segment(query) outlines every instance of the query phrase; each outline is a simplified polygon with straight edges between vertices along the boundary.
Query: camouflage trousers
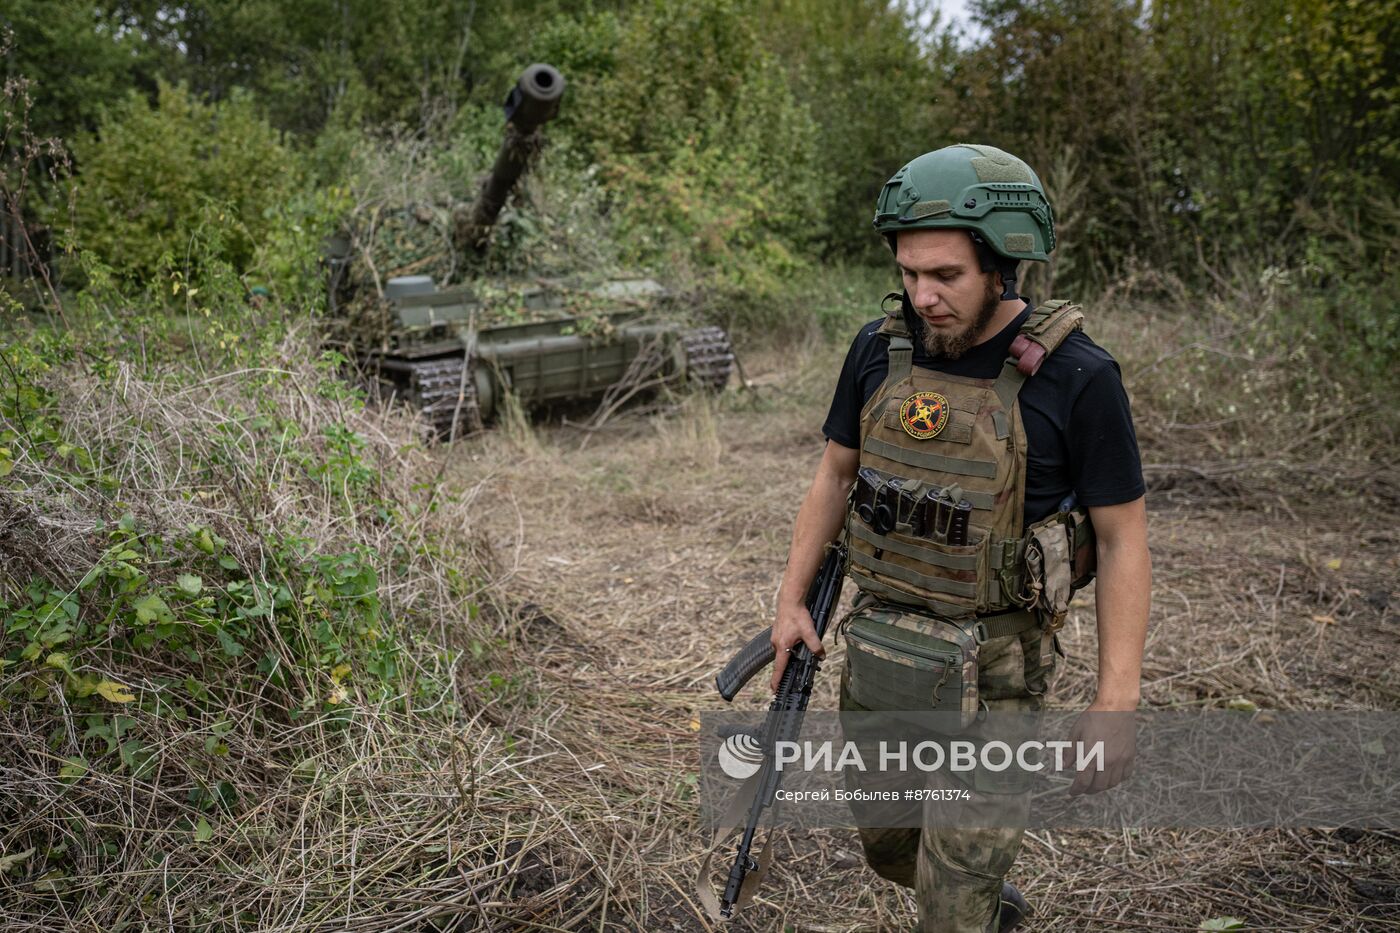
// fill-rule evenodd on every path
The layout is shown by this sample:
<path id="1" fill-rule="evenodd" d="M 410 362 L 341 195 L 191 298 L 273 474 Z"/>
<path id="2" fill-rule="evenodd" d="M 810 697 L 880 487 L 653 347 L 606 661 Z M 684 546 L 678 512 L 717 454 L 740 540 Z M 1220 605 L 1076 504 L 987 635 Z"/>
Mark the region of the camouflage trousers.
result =
<path id="1" fill-rule="evenodd" d="M 998 933 L 1000 894 L 1004 879 L 1019 852 L 1030 805 L 1030 792 L 996 791 L 978 785 L 969 801 L 958 801 L 957 825 L 950 825 L 942 805 L 931 802 L 907 804 L 912 809 L 897 820 L 906 828 L 861 828 L 860 835 L 867 863 L 882 877 L 915 890 L 919 919 L 918 929 L 927 933 Z M 988 640 L 980 646 L 978 688 L 984 707 L 990 711 L 1039 712 L 1054 672 L 1056 651 L 1043 644 L 1040 629 Z M 903 791 L 911 778 L 905 774 L 864 772 L 845 771 L 848 789 Z M 967 787 L 956 774 L 944 771 L 917 776 L 921 787 L 960 789 Z M 842 670 L 840 705 L 842 710 L 866 710 L 848 695 L 849 668 Z M 860 613 L 876 612 L 885 618 L 896 609 L 877 604 L 856 610 Z M 957 737 L 978 739 L 976 724 Z M 979 821 L 977 813 L 997 814 Z"/>

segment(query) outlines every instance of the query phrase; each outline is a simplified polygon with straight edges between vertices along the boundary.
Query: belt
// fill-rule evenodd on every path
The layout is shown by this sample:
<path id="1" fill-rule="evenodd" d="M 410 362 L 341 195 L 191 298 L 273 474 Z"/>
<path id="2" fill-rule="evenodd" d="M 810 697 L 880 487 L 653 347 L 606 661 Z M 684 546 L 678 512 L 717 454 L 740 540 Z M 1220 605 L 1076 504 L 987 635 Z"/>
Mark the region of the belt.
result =
<path id="1" fill-rule="evenodd" d="M 1040 619 L 1035 612 L 1028 610 L 1019 610 L 991 616 L 981 617 L 971 626 L 971 631 L 980 643 L 993 639 L 1019 633 L 1040 626 Z"/>
<path id="2" fill-rule="evenodd" d="M 993 639 L 1020 633 L 1041 626 L 1040 618 L 1036 612 L 1025 609 L 978 617 L 972 622 L 948 620 L 955 624 L 966 628 L 980 644 Z M 852 605 L 853 612 L 875 604 L 883 604 L 918 615 L 929 616 L 926 611 L 902 604 L 884 600 L 864 590 L 858 590 Z"/>

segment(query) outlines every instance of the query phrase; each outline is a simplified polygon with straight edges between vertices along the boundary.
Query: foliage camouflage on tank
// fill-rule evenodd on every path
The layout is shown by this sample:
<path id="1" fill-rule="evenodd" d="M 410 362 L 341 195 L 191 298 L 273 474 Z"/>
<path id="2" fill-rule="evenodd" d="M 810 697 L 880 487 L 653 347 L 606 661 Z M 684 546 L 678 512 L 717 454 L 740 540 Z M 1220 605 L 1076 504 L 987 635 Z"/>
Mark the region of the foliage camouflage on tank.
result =
<path id="1" fill-rule="evenodd" d="M 480 268 L 505 202 L 543 143 L 542 126 L 555 115 L 566 82 L 552 66 L 535 64 L 525 70 L 505 102 L 506 128 L 498 154 L 474 201 L 454 206 L 414 205 L 382 215 L 365 244 L 346 232 L 327 244 L 332 318 L 340 322 L 340 334 L 384 397 L 401 400 L 422 411 L 439 436 L 454 437 L 478 431 L 496 413 L 508 393 L 526 407 L 552 401 L 589 398 L 632 387 L 686 384 L 714 392 L 725 388 L 736 361 L 727 335 L 721 328 L 684 325 L 666 288 L 646 277 L 538 278 L 527 282 L 501 281 L 478 275 L 463 284 L 441 288 L 424 269 L 454 277 Z M 372 260 L 375 235 L 391 241 L 395 274 L 382 283 Z"/>

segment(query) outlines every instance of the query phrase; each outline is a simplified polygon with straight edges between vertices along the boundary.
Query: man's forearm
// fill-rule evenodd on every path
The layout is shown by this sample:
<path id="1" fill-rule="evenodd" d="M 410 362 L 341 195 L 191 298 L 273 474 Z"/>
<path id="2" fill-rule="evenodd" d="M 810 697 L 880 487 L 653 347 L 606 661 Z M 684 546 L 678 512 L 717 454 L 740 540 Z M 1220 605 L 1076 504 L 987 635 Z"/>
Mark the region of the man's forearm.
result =
<path id="1" fill-rule="evenodd" d="M 1135 709 L 1140 699 L 1141 668 L 1150 607 L 1151 565 L 1145 538 L 1140 541 L 1132 540 L 1100 547 L 1096 607 L 1099 652 L 1098 688 L 1095 704 L 1112 709 Z"/>
<path id="2" fill-rule="evenodd" d="M 800 605 L 821 563 L 824 546 L 835 538 L 843 524 L 849 484 L 836 475 L 826 470 L 819 470 L 797 515 L 787 564 L 779 592 L 779 604 Z"/>

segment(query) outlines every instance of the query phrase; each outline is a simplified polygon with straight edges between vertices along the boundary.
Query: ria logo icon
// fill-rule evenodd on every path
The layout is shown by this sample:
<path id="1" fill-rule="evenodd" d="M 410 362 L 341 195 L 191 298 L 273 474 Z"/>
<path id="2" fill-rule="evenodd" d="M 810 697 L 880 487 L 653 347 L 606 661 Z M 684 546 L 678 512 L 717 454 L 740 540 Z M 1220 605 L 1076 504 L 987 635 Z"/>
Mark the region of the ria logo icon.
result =
<path id="1" fill-rule="evenodd" d="M 742 781 L 756 774 L 762 765 L 763 757 L 762 749 L 754 736 L 745 732 L 738 732 L 725 739 L 718 752 L 718 759 L 722 771 L 731 778 Z"/>

